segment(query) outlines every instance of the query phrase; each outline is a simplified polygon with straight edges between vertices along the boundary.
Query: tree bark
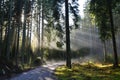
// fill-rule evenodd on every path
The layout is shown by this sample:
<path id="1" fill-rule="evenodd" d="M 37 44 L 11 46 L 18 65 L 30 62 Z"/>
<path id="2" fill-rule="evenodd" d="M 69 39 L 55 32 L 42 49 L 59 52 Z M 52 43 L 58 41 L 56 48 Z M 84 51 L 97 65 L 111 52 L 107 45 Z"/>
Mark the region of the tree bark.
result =
<path id="1" fill-rule="evenodd" d="M 6 50 L 7 60 L 11 59 L 10 58 L 10 50 L 11 38 L 10 39 L 11 35 L 11 30 L 12 22 L 11 24 L 12 18 L 12 10 L 13 2 L 14 1 L 10 0 L 10 4 L 9 15 L 9 20 L 8 18 L 9 22 L 8 20 L 8 26 L 7 39 L 7 46 Z"/>
<path id="2" fill-rule="evenodd" d="M 41 55 L 40 50 L 40 7 L 39 9 L 40 4 L 37 8 L 37 16 L 36 14 L 37 18 L 37 32 L 38 44 L 38 50 L 37 53 L 38 51 L 38 56 L 40 56 Z"/>
<path id="3" fill-rule="evenodd" d="M 118 67 L 118 57 L 117 50 L 116 41 L 115 32 L 113 20 L 112 8 L 111 3 L 112 5 L 111 0 L 107 0 L 109 13 L 110 20 L 111 26 L 112 40 L 113 44 L 114 58 L 114 62 L 113 66 L 116 67 Z"/>
<path id="4" fill-rule="evenodd" d="M 42 30 L 41 34 L 42 32 L 41 37 L 41 59 L 43 63 L 43 57 L 44 53 L 43 50 L 44 38 L 44 0 L 42 0 L 42 6 L 41 4 L 42 14 L 42 27 L 41 32 Z"/>
<path id="5" fill-rule="evenodd" d="M 26 37 L 26 2 L 28 1 L 25 0 L 24 7 L 24 18 L 23 29 L 22 42 L 22 63 L 24 69 L 24 61 L 25 49 Z"/>
<path id="6" fill-rule="evenodd" d="M 21 26 L 20 21 L 18 21 L 18 22 L 17 26 L 18 24 L 17 32 L 17 44 L 16 57 L 16 65 L 18 64 L 18 60 L 19 56 L 18 58 L 19 54 L 19 43 L 20 39 L 19 41 L 20 33 L 20 24 Z"/>
<path id="7" fill-rule="evenodd" d="M 0 51 L 0 56 L 1 58 L 2 48 L 1 50 L 2 46 L 2 17 L 0 20 L 0 48 L 1 46 Z M 0 13 L 1 11 L 2 2 L 1 4 L 2 0 L 1 0 L 0 3 Z"/>
<path id="8" fill-rule="evenodd" d="M 104 50 L 103 48 L 104 56 L 104 62 L 106 62 L 107 56 L 107 50 L 106 45 L 106 41 L 103 42 L 103 46 Z"/>
<path id="9" fill-rule="evenodd" d="M 66 66 L 69 68 L 71 68 L 71 55 L 70 42 L 70 36 L 69 23 L 69 10 L 68 6 L 69 8 L 68 4 L 68 0 L 65 0 L 65 10 L 66 20 L 65 18 L 66 22 L 65 20 L 66 24 L 65 22 L 66 30 Z"/>

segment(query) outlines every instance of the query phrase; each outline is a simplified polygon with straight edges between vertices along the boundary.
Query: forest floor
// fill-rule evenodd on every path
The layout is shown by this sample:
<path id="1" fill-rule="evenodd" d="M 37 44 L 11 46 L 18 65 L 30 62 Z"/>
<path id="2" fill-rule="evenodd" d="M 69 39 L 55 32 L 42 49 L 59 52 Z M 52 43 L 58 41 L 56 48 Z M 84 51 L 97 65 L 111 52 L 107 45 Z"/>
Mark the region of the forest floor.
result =
<path id="1" fill-rule="evenodd" d="M 112 67 L 112 64 L 108 64 L 94 63 L 89 62 L 84 64 L 85 63 L 81 64 L 83 63 L 80 64 L 76 62 L 78 61 L 73 61 L 72 64 L 72 69 L 67 69 L 69 68 L 65 67 L 65 61 L 59 61 L 55 62 L 49 61 L 51 62 L 47 62 L 47 64 L 42 66 L 40 66 L 34 69 L 29 70 L 15 76 L 10 79 L 5 79 L 8 80 L 120 80 L 120 67 L 116 68 Z M 0 80 L 2 80 L 1 78 Z M 5 80 L 4 78 L 3 80 Z"/>
<path id="2" fill-rule="evenodd" d="M 58 78 L 58 80 L 120 80 L 120 67 L 116 68 L 112 67 L 112 64 L 103 65 L 101 64 L 97 64 L 93 63 L 92 65 L 92 63 L 82 64 L 76 63 L 78 64 L 72 64 L 72 69 L 69 69 L 64 66 L 62 66 L 58 67 L 55 71 L 55 73 Z"/>

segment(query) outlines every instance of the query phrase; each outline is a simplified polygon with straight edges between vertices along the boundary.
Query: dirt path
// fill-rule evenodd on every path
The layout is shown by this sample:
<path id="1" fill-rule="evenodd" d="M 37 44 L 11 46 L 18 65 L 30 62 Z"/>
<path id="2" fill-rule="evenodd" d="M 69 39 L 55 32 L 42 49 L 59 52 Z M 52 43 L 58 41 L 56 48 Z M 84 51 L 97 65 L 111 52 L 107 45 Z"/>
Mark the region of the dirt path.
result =
<path id="1" fill-rule="evenodd" d="M 49 62 L 48 61 L 47 65 L 43 65 L 42 67 L 38 67 L 35 69 L 31 70 L 27 72 L 25 72 L 21 74 L 20 75 L 10 79 L 11 80 L 57 80 L 56 76 L 54 74 L 54 69 L 59 66 L 64 64 L 64 62 L 51 63 Z"/>

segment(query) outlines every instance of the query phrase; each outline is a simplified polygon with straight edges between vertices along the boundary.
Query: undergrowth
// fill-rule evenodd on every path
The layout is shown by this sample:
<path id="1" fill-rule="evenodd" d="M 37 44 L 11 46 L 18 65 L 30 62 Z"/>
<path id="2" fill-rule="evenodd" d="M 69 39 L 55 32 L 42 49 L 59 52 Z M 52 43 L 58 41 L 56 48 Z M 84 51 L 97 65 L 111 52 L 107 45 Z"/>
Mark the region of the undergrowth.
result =
<path id="1" fill-rule="evenodd" d="M 84 65 L 76 64 L 72 64 L 72 69 L 68 69 L 67 67 L 63 66 L 58 67 L 55 71 L 55 73 L 58 78 L 58 80 L 120 80 L 120 68 L 113 68 L 113 67 L 109 65 L 95 64 L 88 64 Z"/>

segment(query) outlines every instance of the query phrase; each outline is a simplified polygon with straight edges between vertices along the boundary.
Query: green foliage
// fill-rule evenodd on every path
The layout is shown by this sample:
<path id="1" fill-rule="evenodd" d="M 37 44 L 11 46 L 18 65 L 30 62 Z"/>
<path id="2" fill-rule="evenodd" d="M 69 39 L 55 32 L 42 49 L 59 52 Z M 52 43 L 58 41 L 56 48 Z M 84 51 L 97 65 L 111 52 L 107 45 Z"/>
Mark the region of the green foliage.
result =
<path id="1" fill-rule="evenodd" d="M 50 49 L 46 48 L 44 50 L 44 58 L 49 59 L 47 60 L 51 59 L 60 60 L 64 60 L 65 58 L 66 51 L 54 49 Z M 88 55 L 89 55 L 89 48 L 82 48 L 80 50 L 72 51 L 71 52 L 71 57 L 74 58 L 84 57 Z"/>
<path id="2" fill-rule="evenodd" d="M 58 42 L 57 40 L 56 44 L 58 48 L 63 48 L 61 47 L 65 44 L 62 42 Z"/>
<path id="3" fill-rule="evenodd" d="M 32 44 L 31 42 L 33 35 L 36 37 L 34 33 L 34 31 L 38 32 L 40 34 L 39 37 L 41 34 L 38 29 L 38 26 L 42 27 L 44 25 L 48 34 L 48 42 L 52 41 L 51 40 L 51 35 L 55 34 L 51 32 L 54 30 L 52 29 L 58 30 L 60 35 L 58 35 L 60 38 L 63 37 L 63 33 L 64 31 L 63 29 L 64 23 L 60 23 L 60 20 L 58 20 L 62 17 L 64 21 L 65 16 L 62 11 L 63 5 L 66 2 L 63 0 L 0 0 L 0 48 L 0 57 L 3 57 L 12 59 L 13 62 L 20 62 L 24 64 L 29 62 L 31 57 L 34 57 L 31 55 L 38 56 L 37 54 L 33 54 L 31 49 L 30 48 Z M 70 4 L 74 4 L 76 6 L 70 6 L 73 8 L 69 11 L 73 11 L 71 13 L 75 14 L 76 15 L 75 18 L 77 18 L 78 18 L 78 5 L 77 0 L 73 0 Z M 48 23 L 45 23 L 41 26 L 40 22 L 41 23 L 45 21 L 44 20 Z M 59 23 L 56 26 L 55 22 Z M 59 47 L 62 45 L 58 43 Z M 37 51 L 33 51 L 36 53 L 37 53 Z M 76 19 L 75 21 L 75 23 L 77 19 Z M 34 25 L 32 25 L 33 23 Z M 34 26 L 34 28 L 32 27 Z M 38 35 L 37 36 L 38 38 Z"/>
<path id="4" fill-rule="evenodd" d="M 120 68 L 114 69 L 113 68 L 108 66 L 109 65 L 94 64 L 84 65 L 76 64 L 72 64 L 72 69 L 68 69 L 67 67 L 63 66 L 58 67 L 55 71 L 55 73 L 59 80 L 112 80 L 110 79 L 115 80 L 119 80 L 120 78 Z M 105 66 L 107 67 L 101 67 L 98 65 Z"/>
<path id="5" fill-rule="evenodd" d="M 110 23 L 110 19 L 109 12 L 107 4 L 107 0 L 101 0 L 103 1 L 99 0 L 91 0 L 90 3 L 90 7 L 89 12 L 93 15 L 95 16 L 95 20 L 98 27 L 99 27 L 100 39 L 103 41 L 107 40 L 111 38 L 111 32 Z M 115 10 L 116 6 L 115 6 L 118 2 L 119 1 L 112 0 L 112 10 L 113 8 L 115 13 Z M 102 3 L 102 7 L 101 5 Z"/>
<path id="6" fill-rule="evenodd" d="M 53 49 L 50 49 L 46 48 L 45 50 L 44 48 L 44 57 L 49 60 L 55 59 L 56 60 L 61 60 L 65 59 L 65 51 Z"/>
<path id="7" fill-rule="evenodd" d="M 107 7 L 107 3 L 106 0 L 101 1 L 99 0 L 91 0 L 90 3 L 90 10 L 89 8 L 90 13 L 94 15 L 95 17 L 96 25 L 97 25 L 99 29 L 100 39 L 103 41 L 107 40 L 111 38 L 111 34 L 110 21 L 109 12 Z M 101 5 L 102 3 L 102 7 Z"/>
<path id="8" fill-rule="evenodd" d="M 85 47 L 84 48 L 80 48 L 82 49 L 76 51 L 77 53 L 76 58 L 77 56 L 84 57 L 86 56 L 89 55 L 90 49 Z"/>
<path id="9" fill-rule="evenodd" d="M 120 14 L 120 3 L 117 3 L 116 6 L 115 10 L 116 14 Z"/>

